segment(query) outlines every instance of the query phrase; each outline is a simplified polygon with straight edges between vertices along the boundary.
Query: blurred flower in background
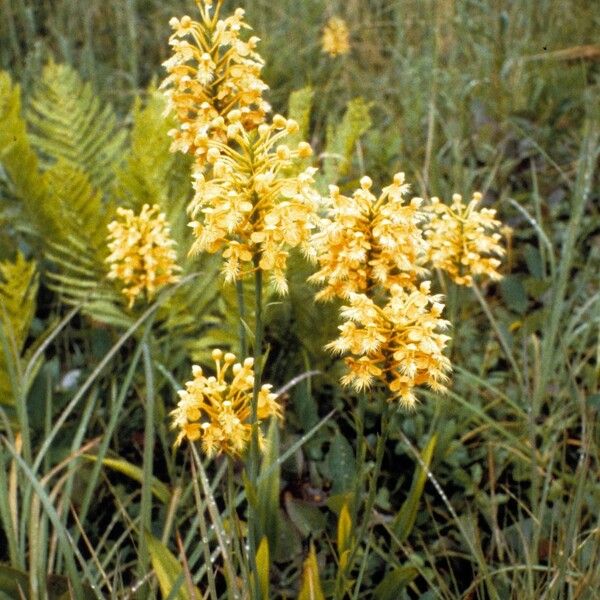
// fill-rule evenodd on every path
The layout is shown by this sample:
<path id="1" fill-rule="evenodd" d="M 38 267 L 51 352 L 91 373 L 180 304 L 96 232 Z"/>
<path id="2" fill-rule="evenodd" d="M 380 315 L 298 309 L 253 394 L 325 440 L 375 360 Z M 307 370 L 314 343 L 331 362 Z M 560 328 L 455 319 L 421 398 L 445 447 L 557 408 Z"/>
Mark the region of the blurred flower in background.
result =
<path id="1" fill-rule="evenodd" d="M 341 17 L 330 17 L 323 30 L 322 39 L 322 51 L 333 57 L 350 53 L 350 37 L 348 28 L 346 23 Z"/>

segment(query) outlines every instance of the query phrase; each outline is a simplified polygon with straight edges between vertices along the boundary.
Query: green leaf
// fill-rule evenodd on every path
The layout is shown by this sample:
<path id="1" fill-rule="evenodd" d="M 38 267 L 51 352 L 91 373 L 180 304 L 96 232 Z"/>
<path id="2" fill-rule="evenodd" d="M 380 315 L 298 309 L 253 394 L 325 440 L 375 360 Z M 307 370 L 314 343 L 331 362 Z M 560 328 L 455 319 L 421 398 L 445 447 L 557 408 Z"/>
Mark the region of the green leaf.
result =
<path id="1" fill-rule="evenodd" d="M 0 327 L 2 331 L 0 347 L 0 405 L 14 405 L 15 399 L 15 389 L 18 383 L 15 379 L 23 350 L 35 312 L 38 286 L 38 279 L 35 262 L 26 260 L 22 254 L 18 253 L 14 262 L 7 261 L 0 263 Z"/>
<path id="2" fill-rule="evenodd" d="M 600 394 L 592 394 L 586 398 L 586 402 L 588 406 L 592 408 L 598 412 L 600 412 Z"/>
<path id="3" fill-rule="evenodd" d="M 508 307 L 515 312 L 522 315 L 526 313 L 529 303 L 526 291 L 520 279 L 515 275 L 510 275 L 503 278 L 500 283 L 500 287 L 503 298 Z"/>
<path id="4" fill-rule="evenodd" d="M 297 600 L 326 600 L 323 592 L 319 574 L 319 569 L 314 545 L 311 542 L 309 554 L 303 565 L 302 583 L 299 595 Z"/>
<path id="5" fill-rule="evenodd" d="M 285 499 L 285 508 L 290 519 L 305 538 L 311 533 L 315 534 L 323 530 L 326 524 L 326 519 L 319 508 L 302 500 L 295 499 L 288 495 Z"/>
<path id="6" fill-rule="evenodd" d="M 0 565 L 0 592 L 7 595 L 11 599 L 25 598 L 29 597 L 29 578 L 27 573 L 4 565 Z"/>
<path id="7" fill-rule="evenodd" d="M 299 126 L 299 130 L 289 142 L 291 146 L 295 142 L 297 143 L 307 138 L 308 134 L 310 117 L 314 96 L 314 89 L 310 86 L 294 91 L 290 95 L 288 105 L 288 117 L 296 121 Z"/>
<path id="8" fill-rule="evenodd" d="M 262 600 L 269 600 L 269 570 L 270 566 L 269 547 L 269 543 L 267 537 L 263 535 L 256 555 L 256 565 L 258 576 L 261 596 Z"/>
<path id="9" fill-rule="evenodd" d="M 266 447 L 262 460 L 257 487 L 257 506 L 258 528 L 256 539 L 261 539 L 265 535 L 268 540 L 269 548 L 275 554 L 278 537 L 278 519 L 280 486 L 280 467 L 278 463 L 279 449 L 279 438 L 278 425 L 276 419 L 272 419 L 269 428 Z"/>
<path id="10" fill-rule="evenodd" d="M 370 108 L 371 104 L 359 97 L 352 100 L 348 103 L 345 113 L 340 123 L 336 125 L 329 124 L 327 131 L 327 139 L 324 163 L 323 167 L 324 181 L 329 184 L 334 183 L 349 172 L 352 161 L 352 154 L 358 140 L 371 126 Z"/>
<path id="11" fill-rule="evenodd" d="M 332 482 L 331 494 L 339 494 L 354 489 L 356 474 L 356 467 L 354 453 L 352 447 L 345 437 L 339 432 L 331 443 L 327 457 L 327 461 L 329 472 Z"/>
<path id="12" fill-rule="evenodd" d="M 352 535 L 352 519 L 346 502 L 342 508 L 338 519 L 337 536 L 337 545 L 338 555 L 341 556 L 345 551 L 349 549 Z"/>
<path id="13" fill-rule="evenodd" d="M 192 587 L 193 595 L 189 592 L 189 584 L 186 586 L 185 574 L 182 566 L 179 561 L 167 547 L 159 540 L 145 530 L 144 534 L 151 562 L 157 578 L 161 592 L 164 598 L 169 598 L 173 600 L 189 600 L 193 597 L 198 600 L 204 597 L 196 587 Z"/>
<path id="14" fill-rule="evenodd" d="M 142 469 L 122 459 L 117 459 L 105 458 L 100 462 L 104 465 L 123 474 L 133 480 L 141 484 L 143 480 L 143 473 Z M 171 494 L 166 484 L 153 476 L 151 490 L 153 495 L 164 504 L 168 504 L 171 498 Z M 96 461 L 98 457 L 88 454 L 84 454 L 83 457 L 92 461 Z"/>
<path id="15" fill-rule="evenodd" d="M 103 106 L 89 83 L 84 83 L 74 69 L 69 66 L 51 63 L 44 68 L 41 78 L 37 82 L 28 106 L 26 117 L 30 127 L 30 138 L 34 146 L 44 158 L 44 167 L 49 167 L 57 161 L 61 160 L 87 173 L 95 186 L 101 189 L 107 187 L 113 181 L 117 165 L 121 162 L 126 134 L 125 130 L 117 130 L 116 117 L 111 107 L 107 105 Z"/>
<path id="16" fill-rule="evenodd" d="M 397 514 L 392 524 L 392 528 L 400 541 L 405 541 L 411 532 L 416 520 L 419 502 L 422 495 L 427 478 L 427 473 L 420 464 L 416 470 L 409 493 L 400 510 Z M 421 455 L 422 460 L 427 469 L 428 469 L 432 459 L 437 440 L 437 434 L 434 434 L 430 439 Z"/>
<path id="17" fill-rule="evenodd" d="M 375 600 L 397 600 L 401 591 L 418 575 L 418 570 L 413 567 L 397 567 L 385 576 L 384 580 L 374 589 L 374 596 Z"/>
<path id="18" fill-rule="evenodd" d="M 191 238 L 191 233 L 187 224 L 188 220 L 185 208 L 192 192 L 189 180 L 190 161 L 189 157 L 170 152 L 171 139 L 167 132 L 174 127 L 174 117 L 164 115 L 166 100 L 164 95 L 153 87 L 149 87 L 143 104 L 139 97 L 135 102 L 131 117 L 133 124 L 130 135 L 130 145 L 126 153 L 123 167 L 118 170 L 116 179 L 115 194 L 120 204 L 128 206 L 138 212 L 144 204 L 158 204 L 167 215 L 175 238 L 181 243 L 180 235 Z M 184 256 L 187 249 L 180 249 Z"/>
<path id="19" fill-rule="evenodd" d="M 31 145 L 27 135 L 26 124 L 21 114 L 22 109 L 20 87 L 12 82 L 8 73 L 0 72 L 0 161 L 8 176 L 14 195 L 22 200 L 26 208 L 30 221 L 37 222 L 40 218 L 39 212 L 44 210 L 44 204 L 43 200 L 45 193 L 44 184 L 38 171 L 38 158 Z"/>

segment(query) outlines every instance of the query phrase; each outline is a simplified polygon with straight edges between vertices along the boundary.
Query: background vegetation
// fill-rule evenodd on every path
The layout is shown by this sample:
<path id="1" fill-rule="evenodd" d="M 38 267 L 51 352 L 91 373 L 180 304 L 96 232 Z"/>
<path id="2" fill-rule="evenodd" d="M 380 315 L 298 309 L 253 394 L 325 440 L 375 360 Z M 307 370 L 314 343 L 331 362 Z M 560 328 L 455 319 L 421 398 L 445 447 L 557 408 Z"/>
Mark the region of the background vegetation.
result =
<path id="1" fill-rule="evenodd" d="M 361 555 L 354 598 L 597 598 L 600 590 L 600 340 L 600 210 L 597 163 L 600 146 L 600 10 L 588 0 L 429 0 L 265 1 L 241 1 L 260 38 L 274 109 L 300 117 L 328 181 L 351 191 L 365 172 L 381 184 L 402 169 L 418 195 L 444 197 L 478 189 L 513 229 L 503 281 L 474 291 L 448 288 L 448 312 L 453 322 L 453 387 L 445 398 L 423 392 L 416 412 L 396 416 L 385 451 L 383 472 Z M 195 502 L 188 454 L 172 452 L 168 416 L 193 361 L 203 362 L 214 345 L 235 347 L 238 325 L 234 291 L 221 285 L 215 260 L 184 261 L 189 242 L 184 211 L 190 196 L 187 160 L 169 154 L 162 100 L 151 87 L 164 76 L 159 64 L 168 56 L 169 17 L 194 12 L 192 0 L 1 0 L 0 9 L 0 133 L 0 399 L 3 434 L 0 445 L 0 575 L 0 595 L 7 597 L 152 597 L 173 572 L 184 598 L 183 576 L 164 549 L 186 559 L 186 569 L 202 589 L 212 565 L 196 535 L 204 518 L 218 526 L 209 506 Z M 338 368 L 321 348 L 335 334 L 335 311 L 311 304 L 312 290 L 303 283 L 309 267 L 297 264 L 290 298 L 272 303 L 267 313 L 268 379 L 279 388 L 304 371 L 321 371 L 289 388 L 286 398 L 286 427 L 278 443 L 281 459 L 263 464 L 262 515 L 275 524 L 271 596 L 296 599 L 310 541 L 326 595 L 337 568 L 332 553 L 341 505 L 357 484 L 354 399 L 337 388 Z M 116 205 L 137 207 L 156 201 L 169 215 L 185 269 L 184 282 L 143 313 L 130 314 L 106 278 L 103 262 L 106 225 Z M 352 53 L 334 60 L 320 52 L 320 32 L 329 15 L 343 16 L 351 29 Z M 205 464 L 214 498 L 222 506 L 224 464 L 218 460 Z M 365 412 L 365 427 L 374 445 L 378 417 L 374 407 Z M 366 454 L 366 479 L 374 456 Z"/>

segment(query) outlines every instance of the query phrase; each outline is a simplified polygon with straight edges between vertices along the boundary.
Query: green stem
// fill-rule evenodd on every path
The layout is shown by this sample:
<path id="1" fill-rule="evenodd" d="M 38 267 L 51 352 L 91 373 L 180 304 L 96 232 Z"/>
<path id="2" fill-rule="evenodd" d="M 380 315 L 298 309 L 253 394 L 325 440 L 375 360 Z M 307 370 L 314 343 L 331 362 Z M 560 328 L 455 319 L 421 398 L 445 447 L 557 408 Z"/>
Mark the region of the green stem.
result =
<path id="1" fill-rule="evenodd" d="M 511 349 L 489 307 L 483 296 L 475 282 L 473 282 L 472 287 L 473 291 L 492 327 L 504 352 L 512 367 L 522 392 L 526 395 L 527 391 L 525 388 L 522 374 L 517 363 L 514 355 Z"/>
<path id="2" fill-rule="evenodd" d="M 242 280 L 236 280 L 236 290 L 239 313 L 239 326 L 240 348 L 240 360 L 243 361 L 248 356 L 248 349 L 246 333 L 246 315 L 244 293 Z"/>
<path id="3" fill-rule="evenodd" d="M 255 331 L 253 352 L 254 356 L 254 383 L 251 407 L 251 441 L 247 467 L 248 480 L 255 495 L 256 491 L 258 472 L 259 450 L 259 434 L 257 413 L 258 397 L 261 385 L 262 367 L 262 343 L 263 333 L 262 310 L 262 271 L 259 266 L 260 256 L 256 255 L 254 259 L 255 271 Z M 255 585 L 258 590 L 258 577 L 255 562 L 257 548 L 256 513 L 256 507 L 249 502 L 248 537 L 250 570 L 255 576 Z"/>
<path id="4" fill-rule="evenodd" d="M 344 583 L 352 571 L 358 550 L 368 530 L 375 501 L 377 490 L 377 485 L 381 470 L 382 463 L 385 452 L 385 448 L 389 433 L 390 419 L 390 404 L 382 394 L 381 402 L 383 403 L 381 414 L 381 429 L 377 439 L 375 453 L 375 462 L 361 524 L 356 536 L 354 545 L 351 552 L 345 570 L 337 576 L 335 596 L 336 600 L 343 600 L 344 594 Z"/>
<path id="5" fill-rule="evenodd" d="M 200 495 L 200 491 L 198 483 L 199 476 L 193 459 L 191 465 L 193 476 L 193 489 L 197 507 L 198 520 L 201 538 L 201 543 L 204 555 L 205 564 L 207 568 L 206 572 L 208 581 L 208 586 L 211 600 L 216 600 L 220 597 L 217 592 L 212 564 L 207 525 L 205 515 L 205 507 Z M 195 459 L 193 443 L 189 443 L 192 450 L 192 455 Z"/>
<path id="6" fill-rule="evenodd" d="M 353 522 L 356 522 L 357 513 L 360 504 L 363 481 L 364 467 L 366 456 L 367 443 L 364 432 L 365 426 L 365 419 L 367 398 L 365 393 L 361 393 L 358 399 L 358 405 L 355 414 L 355 423 L 357 438 L 357 467 L 356 472 L 357 474 L 352 513 Z"/>
<path id="7" fill-rule="evenodd" d="M 149 555 L 146 543 L 145 532 L 150 530 L 151 524 L 152 496 L 151 486 L 152 486 L 154 450 L 155 415 L 154 404 L 155 406 L 153 372 L 151 352 L 148 344 L 145 340 L 142 344 L 143 365 L 146 383 L 146 392 L 144 438 L 143 463 L 143 480 L 141 493 L 139 539 L 139 577 L 145 577 L 149 562 Z"/>
<path id="8" fill-rule="evenodd" d="M 262 272 L 258 266 L 258 256 L 255 259 L 256 270 L 255 275 L 255 329 L 254 352 L 254 375 L 255 375 L 251 408 L 252 436 L 250 454 L 250 480 L 255 486 L 258 472 L 258 428 L 257 415 L 258 397 L 261 386 L 262 368 L 262 343 L 263 333 L 262 310 Z"/>

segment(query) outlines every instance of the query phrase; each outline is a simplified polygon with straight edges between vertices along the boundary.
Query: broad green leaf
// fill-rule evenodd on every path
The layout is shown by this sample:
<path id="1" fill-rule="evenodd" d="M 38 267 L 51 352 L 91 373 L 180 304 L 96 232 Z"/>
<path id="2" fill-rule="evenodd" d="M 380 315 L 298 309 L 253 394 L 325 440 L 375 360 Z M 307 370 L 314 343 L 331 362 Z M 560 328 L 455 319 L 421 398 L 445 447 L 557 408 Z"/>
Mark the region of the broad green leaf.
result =
<path id="1" fill-rule="evenodd" d="M 398 600 L 400 592 L 418 575 L 417 569 L 413 567 L 397 567 L 385 576 L 384 580 L 374 589 L 374 596 L 375 600 Z"/>
<path id="2" fill-rule="evenodd" d="M 356 467 L 354 453 L 351 445 L 343 435 L 340 433 L 333 438 L 327 457 L 327 462 L 332 483 L 331 494 L 340 494 L 354 489 L 356 474 Z"/>
<path id="3" fill-rule="evenodd" d="M 510 309 L 519 314 L 522 315 L 526 313 L 529 303 L 526 291 L 519 277 L 515 275 L 507 275 L 501 280 L 500 285 L 501 292 L 505 303 Z"/>
<path id="4" fill-rule="evenodd" d="M 311 543 L 309 554 L 303 565 L 302 583 L 299 595 L 297 600 L 326 600 L 323 592 L 319 574 L 319 569 L 314 545 Z"/>
<path id="5" fill-rule="evenodd" d="M 285 500 L 285 506 L 288 516 L 304 537 L 306 537 L 312 533 L 316 533 L 323 530 L 326 524 L 326 519 L 321 510 L 317 507 L 302 500 L 292 498 L 290 494 Z"/>

